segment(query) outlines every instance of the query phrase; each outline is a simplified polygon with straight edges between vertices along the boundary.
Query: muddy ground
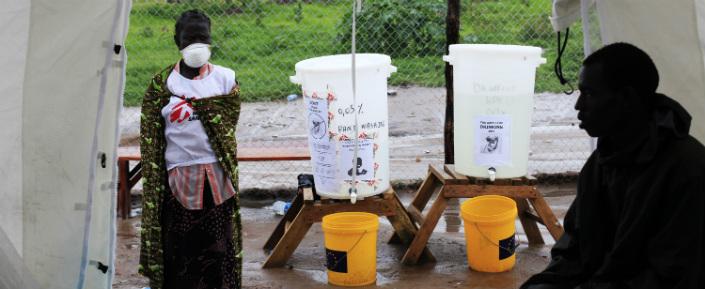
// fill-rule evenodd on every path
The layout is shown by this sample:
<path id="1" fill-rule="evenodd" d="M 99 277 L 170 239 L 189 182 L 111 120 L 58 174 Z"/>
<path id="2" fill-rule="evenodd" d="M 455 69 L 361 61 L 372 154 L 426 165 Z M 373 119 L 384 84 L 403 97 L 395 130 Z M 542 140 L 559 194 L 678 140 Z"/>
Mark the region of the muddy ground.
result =
<path id="1" fill-rule="evenodd" d="M 517 262 L 513 270 L 502 273 L 483 273 L 470 270 L 467 264 L 464 233 L 457 214 L 457 208 L 450 207 L 446 212 L 439 223 L 429 242 L 429 248 L 438 260 L 437 262 L 415 266 L 403 266 L 398 262 L 404 253 L 404 247 L 400 245 L 389 245 L 384 242 L 392 235 L 392 227 L 385 219 L 381 219 L 378 235 L 377 254 L 377 285 L 360 288 L 479 288 L 498 289 L 517 288 L 524 280 L 545 267 L 548 262 L 550 246 L 554 243 L 545 228 L 541 229 L 547 245 L 529 246 L 520 224 L 516 221 L 518 236 L 521 244 L 517 251 Z M 260 202 L 243 200 L 242 217 L 243 216 L 245 256 L 243 267 L 243 287 L 255 289 L 301 288 L 306 289 L 329 288 L 336 287 L 327 284 L 322 230 L 319 224 L 314 225 L 283 268 L 269 269 L 261 268 L 267 256 L 262 247 L 281 217 L 274 214 L 266 202 Z M 140 289 L 148 285 L 147 280 L 136 273 L 137 269 L 139 250 L 139 237 L 137 232 L 140 222 L 139 217 L 119 221 L 117 250 L 116 273 L 113 289 Z M 540 189 L 556 215 L 561 221 L 573 197 L 574 184 L 565 184 L 558 186 L 541 186 Z M 412 193 L 408 191 L 400 193 L 403 203 L 408 204 L 412 197 Z"/>

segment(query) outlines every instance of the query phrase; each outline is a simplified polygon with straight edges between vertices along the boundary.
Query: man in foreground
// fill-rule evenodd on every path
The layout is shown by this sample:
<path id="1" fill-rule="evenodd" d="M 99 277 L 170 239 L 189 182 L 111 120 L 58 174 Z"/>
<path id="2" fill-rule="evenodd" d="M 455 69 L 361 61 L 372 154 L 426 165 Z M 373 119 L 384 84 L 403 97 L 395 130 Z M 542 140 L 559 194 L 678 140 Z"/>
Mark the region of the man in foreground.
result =
<path id="1" fill-rule="evenodd" d="M 597 148 L 588 159 L 579 176 L 577 195 L 564 220 L 565 232 L 552 249 L 552 260 L 544 271 L 530 278 L 521 288 L 528 289 L 552 288 L 705 288 L 705 147 L 688 133 L 691 119 L 687 111 L 673 99 L 656 92 L 659 80 L 657 69 L 648 55 L 637 47 L 623 42 L 604 46 L 584 60 L 580 75 L 580 95 L 575 106 L 581 126 L 590 136 L 599 138 Z"/>

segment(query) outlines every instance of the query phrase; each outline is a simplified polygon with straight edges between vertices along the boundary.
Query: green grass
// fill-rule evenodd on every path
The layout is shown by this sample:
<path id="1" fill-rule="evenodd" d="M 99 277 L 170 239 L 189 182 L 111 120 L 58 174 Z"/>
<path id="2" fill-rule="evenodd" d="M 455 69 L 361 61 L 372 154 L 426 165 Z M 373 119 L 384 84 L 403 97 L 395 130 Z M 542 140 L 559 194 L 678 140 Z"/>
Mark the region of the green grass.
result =
<path id="1" fill-rule="evenodd" d="M 334 41 L 336 33 L 335 28 L 340 19 L 335 15 L 343 13 L 331 13 L 344 7 L 339 5 L 303 4 L 304 19 L 298 24 L 294 19 L 295 5 L 266 4 L 261 15 L 268 15 L 259 19 L 255 14 L 238 12 L 227 14 L 210 13 L 212 24 L 213 52 L 212 59 L 213 63 L 234 69 L 241 84 L 242 96 L 245 101 L 280 99 L 288 94 L 300 91 L 297 86 L 289 82 L 289 76 L 294 74 L 294 64 L 300 60 L 321 55 L 344 52 Z M 130 28 L 126 45 L 129 55 L 125 101 L 128 106 L 138 105 L 151 76 L 164 67 L 179 60 L 180 55 L 173 39 L 175 16 L 194 6 L 183 4 L 134 3 L 130 21 Z"/>
<path id="2" fill-rule="evenodd" d="M 301 5 L 300 22 L 296 22 L 297 4 L 277 4 L 271 1 L 258 0 L 236 1 L 189 1 L 185 4 L 171 4 L 135 0 L 133 6 L 126 45 L 129 56 L 125 97 L 125 105 L 132 106 L 140 105 L 141 98 L 152 75 L 166 66 L 179 60 L 180 55 L 173 39 L 174 21 L 181 12 L 195 7 L 205 10 L 212 19 L 213 54 L 212 62 L 235 70 L 242 87 L 242 96 L 245 101 L 255 101 L 281 99 L 286 95 L 300 92 L 300 88 L 289 82 L 289 76 L 295 74 L 294 67 L 296 62 L 312 57 L 349 51 L 349 44 L 337 42 L 338 26 L 343 20 L 343 16 L 350 8 L 349 1 L 313 1 Z M 547 19 L 550 14 L 550 1 L 532 1 L 527 6 L 523 0 L 488 0 L 480 2 L 464 0 L 461 15 L 461 43 L 490 43 L 532 45 L 545 48 L 544 57 L 548 59 L 548 63 L 540 67 L 537 73 L 536 91 L 548 91 L 557 92 L 563 90 L 553 74 L 556 41 Z M 392 85 L 444 86 L 443 62 L 440 55 L 399 57 L 392 60 L 398 71 L 389 79 Z M 581 60 L 582 36 L 579 32 L 571 36 L 564 62 L 565 75 L 574 80 Z"/>

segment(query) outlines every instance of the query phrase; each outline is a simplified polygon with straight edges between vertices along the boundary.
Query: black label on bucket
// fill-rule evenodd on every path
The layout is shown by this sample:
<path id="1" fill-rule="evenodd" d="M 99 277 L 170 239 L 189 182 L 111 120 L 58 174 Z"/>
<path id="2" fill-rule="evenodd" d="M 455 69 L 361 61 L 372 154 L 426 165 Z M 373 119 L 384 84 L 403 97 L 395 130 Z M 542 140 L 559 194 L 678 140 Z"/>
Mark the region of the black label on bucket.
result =
<path id="1" fill-rule="evenodd" d="M 347 252 L 341 251 L 337 251 L 326 248 L 326 265 L 327 269 L 334 272 L 343 273 L 348 273 L 347 264 Z"/>
<path id="2" fill-rule="evenodd" d="M 499 260 L 502 260 L 510 257 L 515 254 L 516 245 L 515 240 L 515 236 L 513 233 L 513 235 L 505 239 L 499 241 Z"/>

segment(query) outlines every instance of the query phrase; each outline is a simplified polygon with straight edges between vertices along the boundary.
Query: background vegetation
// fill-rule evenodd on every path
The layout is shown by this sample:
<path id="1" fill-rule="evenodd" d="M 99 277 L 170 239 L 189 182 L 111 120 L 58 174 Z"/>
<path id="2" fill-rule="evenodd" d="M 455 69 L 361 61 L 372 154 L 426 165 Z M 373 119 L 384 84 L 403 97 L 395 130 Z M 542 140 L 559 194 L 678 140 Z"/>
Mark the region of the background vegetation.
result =
<path id="1" fill-rule="evenodd" d="M 301 90 L 289 82 L 288 76 L 293 75 L 295 62 L 311 57 L 350 52 L 350 29 L 352 1 L 322 0 L 186 0 L 180 1 L 134 0 L 126 46 L 129 56 L 125 97 L 125 104 L 129 106 L 140 105 L 141 97 L 152 75 L 164 67 L 179 60 L 180 55 L 173 41 L 174 23 L 180 12 L 195 8 L 203 10 L 211 17 L 213 40 L 213 63 L 233 68 L 241 84 L 244 101 L 276 100 Z M 365 0 L 358 21 L 358 51 L 389 54 L 398 70 L 390 79 L 390 85 L 444 86 L 442 57 L 444 53 L 446 0 Z M 529 45 L 542 47 L 548 63 L 539 68 L 536 79 L 536 92 L 559 92 L 564 90 L 553 74 L 553 62 L 556 56 L 556 39 L 549 21 L 551 0 L 528 1 L 524 0 L 463 0 L 461 15 L 461 42 Z M 563 63 L 564 74 L 575 81 L 582 54 L 582 36 L 577 26 L 569 42 Z"/>

